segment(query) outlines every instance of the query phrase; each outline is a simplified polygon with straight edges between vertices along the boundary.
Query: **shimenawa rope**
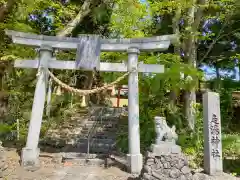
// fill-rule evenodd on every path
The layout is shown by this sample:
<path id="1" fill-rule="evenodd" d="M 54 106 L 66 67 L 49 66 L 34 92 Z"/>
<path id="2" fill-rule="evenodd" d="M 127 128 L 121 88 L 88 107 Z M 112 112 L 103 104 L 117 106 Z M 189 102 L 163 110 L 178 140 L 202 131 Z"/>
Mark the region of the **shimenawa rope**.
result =
<path id="1" fill-rule="evenodd" d="M 47 72 L 52 79 L 61 87 L 64 89 L 65 89 L 70 92 L 77 94 L 81 96 L 97 93 L 106 89 L 113 86 L 121 81 L 127 76 L 132 72 L 128 72 L 118 78 L 113 82 L 109 84 L 105 85 L 104 86 L 89 90 L 83 90 L 74 88 L 64 83 L 55 76 L 54 75 L 52 72 L 47 69 Z"/>

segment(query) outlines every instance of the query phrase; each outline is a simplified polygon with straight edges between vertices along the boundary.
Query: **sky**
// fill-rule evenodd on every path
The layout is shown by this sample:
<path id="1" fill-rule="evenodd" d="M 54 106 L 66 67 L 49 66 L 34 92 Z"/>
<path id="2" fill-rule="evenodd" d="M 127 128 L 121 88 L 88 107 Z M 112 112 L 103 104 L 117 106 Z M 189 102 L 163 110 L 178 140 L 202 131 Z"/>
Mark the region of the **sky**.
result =
<path id="1" fill-rule="evenodd" d="M 205 72 L 205 78 L 208 80 L 216 77 L 216 70 L 215 72 L 214 68 L 209 68 L 211 67 L 205 65 L 200 68 Z M 239 68 L 237 67 L 235 67 L 234 71 L 228 72 L 229 71 L 220 70 L 220 75 L 223 76 L 229 76 L 229 77 L 234 75 L 235 73 L 235 78 L 233 79 L 238 81 L 240 80 L 239 73 Z"/>

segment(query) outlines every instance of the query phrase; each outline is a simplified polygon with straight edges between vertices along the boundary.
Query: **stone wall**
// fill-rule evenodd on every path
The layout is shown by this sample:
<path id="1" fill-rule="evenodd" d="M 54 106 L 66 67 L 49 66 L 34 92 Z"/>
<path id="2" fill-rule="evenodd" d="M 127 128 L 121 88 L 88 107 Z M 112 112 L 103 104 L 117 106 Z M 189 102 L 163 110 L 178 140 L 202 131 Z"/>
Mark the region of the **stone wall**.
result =
<path id="1" fill-rule="evenodd" d="M 186 158 L 183 154 L 175 154 L 163 155 L 155 156 L 152 152 L 148 152 L 146 156 L 145 164 L 143 169 L 142 180 L 151 180 L 155 179 L 164 180 L 191 180 L 192 178 L 191 170 L 188 166 L 188 162 Z"/>
<path id="2" fill-rule="evenodd" d="M 187 165 L 189 165 L 187 159 L 185 155 L 181 153 L 176 154 L 172 153 L 166 155 L 160 154 L 162 155 L 157 155 L 151 152 L 147 152 L 142 172 L 139 179 L 144 180 L 236 180 L 236 177 L 234 177 L 228 174 L 224 173 L 217 174 L 214 176 L 210 176 L 202 172 L 195 172 Z"/>

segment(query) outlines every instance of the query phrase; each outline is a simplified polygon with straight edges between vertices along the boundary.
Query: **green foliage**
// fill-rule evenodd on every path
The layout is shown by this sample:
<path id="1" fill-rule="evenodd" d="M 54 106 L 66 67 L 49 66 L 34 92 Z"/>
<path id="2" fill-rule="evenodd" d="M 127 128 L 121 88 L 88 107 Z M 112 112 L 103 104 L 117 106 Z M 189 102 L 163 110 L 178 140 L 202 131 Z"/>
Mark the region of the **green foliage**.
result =
<path id="1" fill-rule="evenodd" d="M 113 12 L 111 19 L 111 24 L 110 29 L 113 34 L 122 37 L 141 37 L 145 36 L 145 28 L 151 24 L 151 19 L 148 18 L 149 14 L 149 11 L 147 11 L 148 6 L 145 4 L 141 3 L 137 0 L 127 0 L 129 1 L 121 0 L 117 0 Z"/>

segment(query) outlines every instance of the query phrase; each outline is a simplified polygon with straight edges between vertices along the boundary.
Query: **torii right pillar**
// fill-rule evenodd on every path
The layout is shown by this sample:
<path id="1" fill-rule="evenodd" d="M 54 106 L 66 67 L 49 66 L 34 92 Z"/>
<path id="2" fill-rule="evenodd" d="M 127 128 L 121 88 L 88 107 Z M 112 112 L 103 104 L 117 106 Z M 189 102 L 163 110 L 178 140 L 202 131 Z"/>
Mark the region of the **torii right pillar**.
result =
<path id="1" fill-rule="evenodd" d="M 128 161 L 130 170 L 131 173 L 136 174 L 140 174 L 143 164 L 143 157 L 141 153 L 140 152 L 140 135 L 139 114 L 139 102 L 138 81 L 138 56 L 140 52 L 139 49 L 135 48 L 129 48 L 128 51 L 128 70 L 130 73 L 128 77 L 128 133 L 129 149 L 129 153 L 127 156 Z"/>

